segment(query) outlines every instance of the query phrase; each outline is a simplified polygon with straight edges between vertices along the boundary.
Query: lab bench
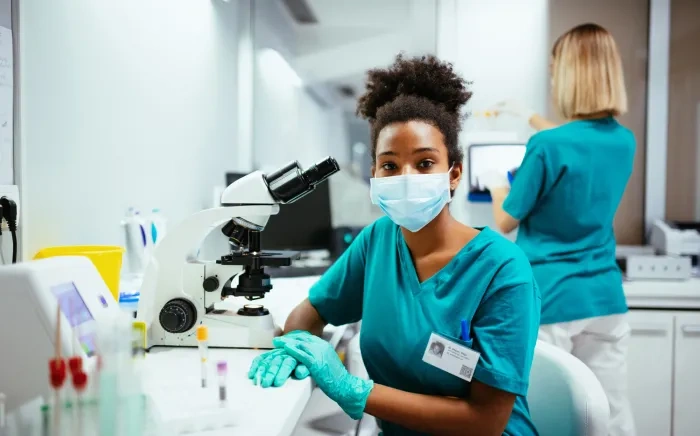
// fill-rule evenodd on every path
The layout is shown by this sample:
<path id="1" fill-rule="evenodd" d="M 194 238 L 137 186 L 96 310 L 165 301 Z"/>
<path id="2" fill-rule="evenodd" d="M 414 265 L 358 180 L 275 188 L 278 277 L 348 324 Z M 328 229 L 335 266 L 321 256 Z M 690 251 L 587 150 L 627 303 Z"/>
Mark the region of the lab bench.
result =
<path id="1" fill-rule="evenodd" d="M 638 436 L 696 436 L 700 427 L 700 415 L 697 404 L 697 397 L 700 392 L 700 277 L 684 281 L 627 281 L 624 286 L 629 308 L 629 320 L 631 335 L 628 357 L 629 394 Z"/>
<path id="2" fill-rule="evenodd" d="M 290 380 L 282 387 L 265 389 L 254 385 L 247 375 L 252 360 L 266 350 L 234 349 L 210 349 L 209 361 L 226 360 L 228 365 L 227 394 L 227 406 L 231 411 L 235 421 L 234 433 L 249 436 L 290 436 L 294 429 L 312 394 L 313 383 L 310 377 L 304 380 Z M 200 384 L 199 357 L 197 349 L 177 348 L 154 348 L 145 358 L 146 391 L 155 403 L 161 402 L 165 404 L 155 404 L 156 408 L 165 407 L 174 401 L 178 403 L 187 400 Z M 298 278 L 279 278 L 274 281 L 274 288 L 262 302 L 268 308 L 279 325 L 283 325 L 292 309 L 307 297 L 310 286 L 316 281 L 318 277 L 300 277 Z M 324 331 L 324 335 L 336 348 L 346 328 L 329 326 Z M 212 370 L 210 383 L 216 384 L 216 375 Z"/>

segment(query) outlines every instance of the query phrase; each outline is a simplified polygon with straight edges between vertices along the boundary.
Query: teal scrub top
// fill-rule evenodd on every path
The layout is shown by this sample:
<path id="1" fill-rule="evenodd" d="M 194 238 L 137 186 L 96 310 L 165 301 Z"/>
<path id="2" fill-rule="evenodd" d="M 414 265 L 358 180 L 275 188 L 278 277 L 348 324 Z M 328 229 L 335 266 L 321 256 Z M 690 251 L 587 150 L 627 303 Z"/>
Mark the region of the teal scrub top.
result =
<path id="1" fill-rule="evenodd" d="M 485 384 L 518 395 L 504 435 L 526 436 L 537 434 L 530 418 L 526 396 L 536 340 L 541 306 L 540 296 L 527 259 L 517 246 L 486 227 L 444 267 L 432 277 L 420 283 L 409 251 L 399 227 L 385 216 L 363 230 L 347 250 L 310 290 L 309 300 L 326 321 L 334 325 L 341 325 L 361 320 L 361 352 L 369 376 L 377 383 L 404 391 L 429 395 L 469 398 L 471 383 L 426 363 L 422 359 L 432 332 L 482 353 L 472 378 Z M 423 435 L 389 422 L 382 422 L 384 436 Z M 468 341 L 460 340 L 461 320 L 466 320 L 470 326 Z"/>
<path id="2" fill-rule="evenodd" d="M 616 264 L 613 219 L 633 169 L 635 140 L 632 132 L 610 117 L 596 120 L 582 120 L 570 122 L 559 127 L 539 132 L 530 139 L 524 159 L 513 180 L 510 192 L 502 206 L 505 211 L 520 221 L 516 242 L 528 256 L 542 296 L 542 324 L 549 324 L 627 312 L 626 300 L 623 292 L 621 272 Z"/>

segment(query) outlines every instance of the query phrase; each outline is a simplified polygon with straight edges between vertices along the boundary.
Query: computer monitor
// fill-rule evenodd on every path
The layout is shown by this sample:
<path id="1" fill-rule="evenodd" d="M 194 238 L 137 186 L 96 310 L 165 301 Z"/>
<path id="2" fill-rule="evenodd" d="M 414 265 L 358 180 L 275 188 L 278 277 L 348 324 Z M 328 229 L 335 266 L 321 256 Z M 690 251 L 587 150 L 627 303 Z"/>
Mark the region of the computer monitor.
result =
<path id="1" fill-rule="evenodd" d="M 471 144 L 468 149 L 468 179 L 469 183 L 468 196 L 468 200 L 474 202 L 486 202 L 491 201 L 490 193 L 479 179 L 483 175 L 492 171 L 496 171 L 505 175 L 509 172 L 519 167 L 525 155 L 526 147 L 524 143 L 491 143 L 489 144 Z"/>
<path id="2" fill-rule="evenodd" d="M 247 175 L 247 173 L 226 173 L 226 185 L 227 187 L 239 179 Z"/>
<path id="3" fill-rule="evenodd" d="M 261 236 L 261 245 L 264 250 L 296 250 L 300 251 L 321 250 L 331 250 L 333 243 L 330 197 L 330 189 L 328 180 L 316 185 L 316 189 L 292 204 L 281 204 L 279 214 L 271 216 Z M 245 175 L 238 173 L 226 173 L 226 181 L 229 185 Z"/>

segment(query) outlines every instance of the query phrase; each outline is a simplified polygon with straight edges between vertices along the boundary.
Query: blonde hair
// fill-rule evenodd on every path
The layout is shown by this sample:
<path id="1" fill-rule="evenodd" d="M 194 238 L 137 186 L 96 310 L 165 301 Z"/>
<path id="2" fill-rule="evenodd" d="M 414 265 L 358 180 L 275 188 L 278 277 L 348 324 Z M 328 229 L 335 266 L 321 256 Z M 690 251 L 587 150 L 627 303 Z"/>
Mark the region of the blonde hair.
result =
<path id="1" fill-rule="evenodd" d="M 552 54 L 552 93 L 555 105 L 561 116 L 567 119 L 584 118 L 591 115 L 607 113 L 613 116 L 618 116 L 627 112 L 627 98 L 622 65 L 617 46 L 611 34 L 601 26 L 589 23 L 580 25 L 570 30 L 558 38 L 553 47 Z"/>

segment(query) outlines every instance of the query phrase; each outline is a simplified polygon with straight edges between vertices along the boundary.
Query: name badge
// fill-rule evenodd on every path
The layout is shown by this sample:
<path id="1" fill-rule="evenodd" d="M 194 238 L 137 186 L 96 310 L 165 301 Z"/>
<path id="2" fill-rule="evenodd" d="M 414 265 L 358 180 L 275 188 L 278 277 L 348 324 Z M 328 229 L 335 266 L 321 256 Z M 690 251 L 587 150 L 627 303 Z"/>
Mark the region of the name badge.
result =
<path id="1" fill-rule="evenodd" d="M 462 379 L 471 382 L 477 364 L 481 354 L 461 344 L 460 344 L 432 332 L 430 337 L 422 360 L 427 363 Z"/>

